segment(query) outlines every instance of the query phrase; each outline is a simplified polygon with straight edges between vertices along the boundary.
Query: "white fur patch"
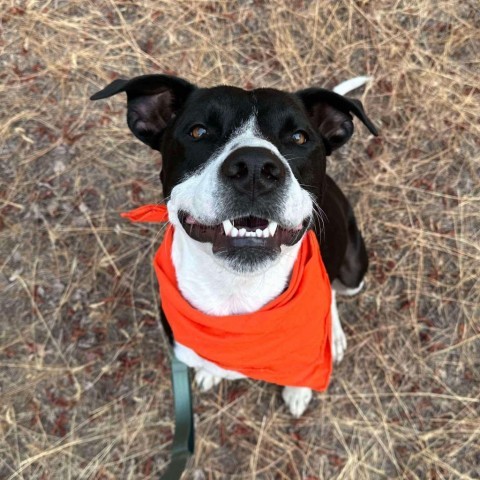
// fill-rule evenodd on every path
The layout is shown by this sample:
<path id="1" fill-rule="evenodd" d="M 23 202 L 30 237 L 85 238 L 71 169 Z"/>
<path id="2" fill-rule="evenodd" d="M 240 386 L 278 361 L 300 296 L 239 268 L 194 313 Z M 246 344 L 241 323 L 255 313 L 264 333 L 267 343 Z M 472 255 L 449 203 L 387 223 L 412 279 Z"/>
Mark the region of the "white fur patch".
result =
<path id="1" fill-rule="evenodd" d="M 340 363 L 343 359 L 347 345 L 346 336 L 341 325 L 337 307 L 336 302 L 336 296 L 335 291 L 332 291 L 331 311 L 332 331 L 332 350 L 333 362 L 336 364 Z"/>

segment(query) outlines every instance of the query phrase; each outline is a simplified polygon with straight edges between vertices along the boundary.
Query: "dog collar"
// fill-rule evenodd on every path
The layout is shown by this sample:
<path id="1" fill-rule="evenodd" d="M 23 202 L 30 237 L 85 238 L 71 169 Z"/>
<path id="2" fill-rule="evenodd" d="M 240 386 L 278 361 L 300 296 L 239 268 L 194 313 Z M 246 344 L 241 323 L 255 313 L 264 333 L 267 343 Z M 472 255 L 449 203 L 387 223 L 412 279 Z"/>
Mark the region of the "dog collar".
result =
<path id="1" fill-rule="evenodd" d="M 289 285 L 285 291 L 258 311 L 248 314 L 217 316 L 204 314 L 188 303 L 179 290 L 171 254 L 175 228 L 170 224 L 154 259 L 154 267 L 159 281 L 162 306 L 176 341 L 190 348 L 203 358 L 225 369 L 239 372 L 251 378 L 287 386 L 300 386 L 322 391 L 327 388 L 332 369 L 331 336 L 331 289 L 327 273 L 323 264 L 317 239 L 313 231 L 308 231 L 304 237 L 295 263 Z M 135 222 L 168 222 L 168 212 L 165 205 L 146 205 L 121 215 Z"/>

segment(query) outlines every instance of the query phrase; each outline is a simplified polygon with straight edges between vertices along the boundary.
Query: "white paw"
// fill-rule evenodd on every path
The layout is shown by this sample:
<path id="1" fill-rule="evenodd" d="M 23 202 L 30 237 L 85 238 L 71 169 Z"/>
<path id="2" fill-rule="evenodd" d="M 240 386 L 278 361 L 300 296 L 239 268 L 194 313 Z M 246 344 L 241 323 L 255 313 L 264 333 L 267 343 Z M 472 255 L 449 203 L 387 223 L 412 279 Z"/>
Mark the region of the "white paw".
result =
<path id="1" fill-rule="evenodd" d="M 347 341 L 346 336 L 341 326 L 340 322 L 333 322 L 332 327 L 332 347 L 333 363 L 338 364 L 343 360 L 347 345 Z"/>
<path id="2" fill-rule="evenodd" d="M 201 391 L 205 392 L 209 390 L 213 387 L 219 384 L 222 378 L 214 375 L 213 375 L 207 371 L 202 368 L 196 370 L 195 377 L 195 382 Z"/>
<path id="3" fill-rule="evenodd" d="M 312 392 L 310 388 L 302 387 L 288 387 L 288 386 L 283 389 L 282 393 L 282 397 L 288 407 L 290 412 L 295 418 L 299 418 L 305 411 L 312 397 Z"/>

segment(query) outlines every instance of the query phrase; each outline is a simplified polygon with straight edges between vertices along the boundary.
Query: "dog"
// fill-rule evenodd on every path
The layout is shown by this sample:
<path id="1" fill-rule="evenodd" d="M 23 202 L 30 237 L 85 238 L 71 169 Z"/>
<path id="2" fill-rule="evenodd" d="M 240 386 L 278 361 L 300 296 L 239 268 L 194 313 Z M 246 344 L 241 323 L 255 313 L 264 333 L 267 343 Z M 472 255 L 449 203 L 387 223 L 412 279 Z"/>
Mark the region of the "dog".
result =
<path id="1" fill-rule="evenodd" d="M 302 241 L 308 231 L 313 230 L 319 243 L 324 266 L 332 286 L 331 305 L 331 347 L 334 364 L 342 360 L 347 344 L 337 311 L 336 293 L 354 295 L 362 289 L 368 265 L 367 251 L 349 202 L 335 182 L 326 173 L 326 158 L 350 139 L 354 131 L 353 116 L 357 117 L 374 136 L 378 131 L 365 113 L 361 102 L 334 91 L 313 87 L 292 93 L 268 88 L 246 90 L 231 86 L 201 88 L 179 77 L 155 74 L 139 76 L 129 80 L 117 79 L 90 98 L 96 101 L 123 92 L 127 94 L 127 123 L 134 135 L 145 144 L 161 153 L 163 163 L 160 177 L 171 223 L 175 231 L 171 252 L 180 291 L 189 304 L 202 312 L 219 317 L 256 312 L 283 293 L 288 285 Z M 178 359 L 195 369 L 195 383 L 205 392 L 222 380 L 243 378 L 245 374 L 225 369 L 201 356 L 191 348 L 175 340 L 169 323 L 162 308 L 162 322 Z M 310 387 L 283 385 L 282 397 L 294 417 L 302 416 L 312 397 Z"/>

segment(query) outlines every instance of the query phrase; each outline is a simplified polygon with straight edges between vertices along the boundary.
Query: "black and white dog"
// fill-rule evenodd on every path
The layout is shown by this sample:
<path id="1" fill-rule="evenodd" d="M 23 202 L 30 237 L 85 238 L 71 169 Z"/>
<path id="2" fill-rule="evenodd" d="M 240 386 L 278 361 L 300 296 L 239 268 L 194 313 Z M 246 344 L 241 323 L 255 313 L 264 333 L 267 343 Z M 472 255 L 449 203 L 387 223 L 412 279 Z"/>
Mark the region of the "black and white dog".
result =
<path id="1" fill-rule="evenodd" d="M 126 91 L 128 99 L 128 125 L 135 136 L 162 155 L 163 165 L 160 177 L 168 207 L 170 221 L 175 227 L 172 255 L 180 290 L 189 303 L 202 312 L 217 316 L 254 312 L 282 293 L 287 286 L 303 235 L 309 229 L 315 229 L 321 247 L 322 257 L 334 290 L 331 304 L 334 362 L 341 362 L 347 345 L 337 312 L 335 292 L 353 294 L 361 290 L 368 263 L 366 250 L 351 207 L 340 189 L 326 173 L 326 157 L 349 140 L 354 131 L 352 114 L 359 118 L 373 135 L 378 134 L 359 101 L 325 89 L 310 88 L 293 93 L 263 88 L 249 91 L 229 86 L 199 88 L 180 78 L 162 75 L 146 75 L 127 80 L 118 79 L 93 96 L 94 101 Z M 196 370 L 195 380 L 202 390 L 208 390 L 223 378 L 234 379 L 243 377 L 237 372 L 227 371 L 197 355 L 194 351 L 174 341 L 167 322 L 162 318 L 178 358 Z M 282 395 L 293 416 L 301 416 L 313 395 L 309 388 L 285 386 Z"/>

